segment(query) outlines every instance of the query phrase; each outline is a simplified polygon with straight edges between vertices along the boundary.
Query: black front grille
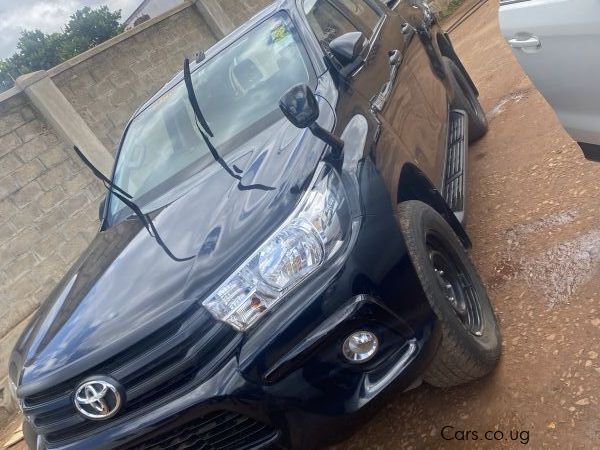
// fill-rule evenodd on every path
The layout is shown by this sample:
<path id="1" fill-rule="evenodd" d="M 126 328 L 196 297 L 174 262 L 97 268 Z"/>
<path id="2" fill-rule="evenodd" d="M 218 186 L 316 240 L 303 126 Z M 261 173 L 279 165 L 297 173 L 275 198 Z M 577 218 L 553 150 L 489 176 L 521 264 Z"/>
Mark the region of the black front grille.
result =
<path id="1" fill-rule="evenodd" d="M 276 437 L 276 431 L 270 427 L 249 417 L 230 411 L 215 411 L 203 417 L 173 428 L 169 431 L 160 433 L 137 444 L 121 447 L 120 450 L 209 450 L 234 449 L 239 450 L 256 447 L 270 441 Z"/>
<path id="2" fill-rule="evenodd" d="M 206 310 L 197 305 L 179 317 L 131 347 L 101 364 L 57 386 L 24 398 L 24 411 L 29 417 L 38 433 L 43 436 L 50 447 L 75 440 L 151 408 L 188 388 L 192 382 L 199 383 L 207 378 L 218 369 L 218 365 L 237 343 L 239 336 L 229 327 L 212 319 Z M 106 375 L 118 380 L 124 387 L 126 394 L 126 404 L 122 411 L 114 418 L 107 422 L 88 421 L 78 414 L 72 402 L 75 389 L 83 379 L 92 375 Z M 223 342 L 230 343 L 224 347 Z"/>

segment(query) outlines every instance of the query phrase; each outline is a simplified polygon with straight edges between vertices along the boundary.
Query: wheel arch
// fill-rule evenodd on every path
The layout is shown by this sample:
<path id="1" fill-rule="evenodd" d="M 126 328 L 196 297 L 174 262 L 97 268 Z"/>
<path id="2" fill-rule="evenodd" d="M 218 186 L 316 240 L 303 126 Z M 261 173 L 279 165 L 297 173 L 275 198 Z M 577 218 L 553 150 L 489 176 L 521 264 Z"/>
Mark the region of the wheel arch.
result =
<path id="1" fill-rule="evenodd" d="M 477 88 L 469 74 L 463 65 L 460 59 L 456 53 L 453 46 L 449 36 L 445 33 L 438 33 L 436 37 L 437 44 L 441 55 L 451 59 L 460 69 L 468 81 L 471 87 L 477 96 L 479 96 L 479 92 Z"/>
<path id="2" fill-rule="evenodd" d="M 460 239 L 465 248 L 470 248 L 472 244 L 470 239 L 466 231 L 446 202 L 438 190 L 423 172 L 415 165 L 411 163 L 406 163 L 401 170 L 397 193 L 397 203 L 413 200 L 417 200 L 427 204 L 435 210 L 448 222 Z"/>

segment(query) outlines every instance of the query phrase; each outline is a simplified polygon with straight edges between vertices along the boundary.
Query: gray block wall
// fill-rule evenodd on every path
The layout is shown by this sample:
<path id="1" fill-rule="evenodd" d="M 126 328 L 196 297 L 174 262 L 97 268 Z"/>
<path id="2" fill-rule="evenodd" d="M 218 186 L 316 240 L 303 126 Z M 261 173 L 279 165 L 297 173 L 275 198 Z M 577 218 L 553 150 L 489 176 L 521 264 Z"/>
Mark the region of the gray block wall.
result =
<path id="1" fill-rule="evenodd" d="M 23 325 L 23 321 L 33 313 L 61 278 L 71 264 L 87 246 L 98 228 L 97 210 L 102 192 L 102 185 L 92 178 L 64 140 L 58 135 L 29 103 L 24 94 L 19 94 L 0 104 L 0 378 L 6 375 L 9 353 Z"/>

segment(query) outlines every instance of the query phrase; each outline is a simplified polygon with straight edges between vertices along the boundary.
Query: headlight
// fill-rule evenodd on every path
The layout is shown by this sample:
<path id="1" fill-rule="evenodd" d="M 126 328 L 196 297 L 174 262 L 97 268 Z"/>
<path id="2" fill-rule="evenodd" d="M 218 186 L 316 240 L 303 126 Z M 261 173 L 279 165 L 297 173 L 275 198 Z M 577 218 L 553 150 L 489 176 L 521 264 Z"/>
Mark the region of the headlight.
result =
<path id="1" fill-rule="evenodd" d="M 216 318 L 229 324 L 237 330 L 244 331 L 285 297 L 287 293 L 331 258 L 343 247 L 350 229 L 350 212 L 343 185 L 339 176 L 329 165 L 321 164 L 311 186 L 290 218 L 272 235 L 209 297 L 203 302 L 203 306 Z"/>

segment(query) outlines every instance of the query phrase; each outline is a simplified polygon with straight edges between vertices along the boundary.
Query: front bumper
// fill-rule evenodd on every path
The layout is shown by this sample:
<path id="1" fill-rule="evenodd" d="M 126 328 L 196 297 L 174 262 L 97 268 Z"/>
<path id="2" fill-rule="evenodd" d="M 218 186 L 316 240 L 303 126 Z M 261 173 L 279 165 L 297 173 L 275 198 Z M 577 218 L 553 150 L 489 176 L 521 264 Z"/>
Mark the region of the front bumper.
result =
<path id="1" fill-rule="evenodd" d="M 398 320 L 390 310 L 373 297 L 362 295 L 352 299 L 333 316 L 324 321 L 302 345 L 304 351 L 293 355 L 300 359 L 305 352 L 318 356 L 305 361 L 300 368 L 294 358 L 284 360 L 269 373 L 267 378 L 279 380 L 273 383 L 266 380 L 261 384 L 248 381 L 240 371 L 237 359 L 234 354 L 214 376 L 185 394 L 128 420 L 71 443 L 54 448 L 68 449 L 161 448 L 152 446 L 160 442 L 164 445 L 182 445 L 174 448 L 197 448 L 195 439 L 212 439 L 215 435 L 222 440 L 223 448 L 312 448 L 334 442 L 351 434 L 355 425 L 376 408 L 383 392 L 391 390 L 404 390 L 420 378 L 439 342 L 439 332 L 434 325 L 424 328 L 419 336 L 406 340 L 397 334 Z M 340 362 L 335 368 L 328 360 L 329 349 L 335 354 L 337 347 L 327 349 L 322 346 L 338 341 L 331 336 L 346 335 L 348 330 L 360 324 L 378 330 L 379 335 L 384 334 L 380 355 L 364 366 L 349 367 Z M 207 434 L 198 429 L 226 413 L 232 413 L 227 430 L 214 423 Z M 240 441 L 239 447 L 226 440 L 235 438 L 236 427 L 247 427 L 243 430 L 254 433 L 255 440 Z M 48 448 L 40 442 L 39 448 Z"/>

